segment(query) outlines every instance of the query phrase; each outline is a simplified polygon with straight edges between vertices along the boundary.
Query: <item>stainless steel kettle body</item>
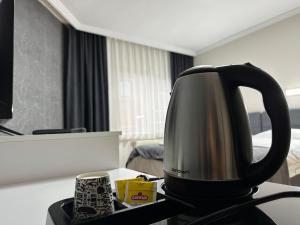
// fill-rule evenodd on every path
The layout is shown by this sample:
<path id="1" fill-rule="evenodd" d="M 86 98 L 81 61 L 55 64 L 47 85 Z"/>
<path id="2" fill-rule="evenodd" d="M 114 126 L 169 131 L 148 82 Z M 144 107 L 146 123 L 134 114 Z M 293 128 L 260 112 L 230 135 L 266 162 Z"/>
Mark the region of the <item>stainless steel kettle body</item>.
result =
<path id="1" fill-rule="evenodd" d="M 174 85 L 169 105 L 166 119 L 164 141 L 165 148 L 164 155 L 164 167 L 166 188 L 172 193 L 191 197 L 198 196 L 237 196 L 249 193 L 252 187 L 268 179 L 278 170 L 285 158 L 289 149 L 290 133 L 290 127 L 288 109 L 284 96 L 278 84 L 267 74 L 261 70 L 249 64 L 218 67 L 195 67 L 184 72 Z M 273 136 L 272 146 L 267 156 L 261 161 L 253 164 L 251 136 L 246 110 L 238 86 L 245 86 L 257 89 L 262 93 L 266 110 L 272 122 Z"/>
<path id="2" fill-rule="evenodd" d="M 226 102 L 225 91 L 218 73 L 214 72 L 205 72 L 200 75 L 196 74 L 180 78 L 174 88 L 174 93 L 169 104 L 168 117 L 167 115 L 165 130 L 165 159 L 164 169 L 170 174 L 187 179 L 202 180 L 233 180 L 240 179 L 235 153 L 231 120 L 228 106 Z"/>

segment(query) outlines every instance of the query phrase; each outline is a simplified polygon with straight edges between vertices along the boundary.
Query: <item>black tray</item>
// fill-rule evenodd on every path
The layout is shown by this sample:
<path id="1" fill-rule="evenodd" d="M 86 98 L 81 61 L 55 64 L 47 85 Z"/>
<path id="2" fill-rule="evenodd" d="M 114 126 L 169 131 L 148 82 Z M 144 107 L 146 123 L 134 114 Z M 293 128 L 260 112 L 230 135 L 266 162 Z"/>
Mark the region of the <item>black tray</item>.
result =
<path id="1" fill-rule="evenodd" d="M 104 225 L 108 224 L 112 225 L 117 224 L 149 224 L 171 217 L 183 212 L 192 209 L 188 207 L 179 203 L 166 198 L 163 194 L 157 192 L 157 198 L 156 202 L 151 203 L 137 206 L 130 206 L 120 203 L 114 196 L 115 213 L 106 216 L 96 217 L 83 221 L 74 221 L 73 216 L 73 205 L 74 199 L 70 198 L 59 201 L 51 205 L 48 210 L 48 216 L 52 219 L 48 219 L 47 224 L 48 225 L 48 221 L 51 221 L 51 225 L 67 225 L 75 224 L 86 225 Z"/>

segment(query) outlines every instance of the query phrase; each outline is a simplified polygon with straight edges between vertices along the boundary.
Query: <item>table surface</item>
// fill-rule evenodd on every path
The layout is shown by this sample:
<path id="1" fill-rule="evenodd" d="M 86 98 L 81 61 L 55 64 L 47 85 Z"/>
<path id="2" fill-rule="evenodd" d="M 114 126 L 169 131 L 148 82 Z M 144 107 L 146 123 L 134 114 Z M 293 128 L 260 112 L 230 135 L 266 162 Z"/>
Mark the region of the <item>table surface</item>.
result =
<path id="1" fill-rule="evenodd" d="M 58 179 L 18 185 L 6 187 L 0 187 L 0 224 L 7 225 L 44 225 L 46 222 L 47 211 L 49 206 L 58 201 L 67 198 L 73 197 L 75 188 L 75 174 L 74 176 L 66 177 Z M 300 220 L 299 212 L 300 206 L 300 199 L 284 199 L 274 202 L 265 204 L 258 206 L 278 224 L 283 224 L 298 225 Z M 266 182 L 260 186 L 257 196 L 262 196 L 273 193 L 284 191 L 300 191 L 300 188 L 291 186 L 276 184 Z M 111 170 L 107 171 L 110 175 L 113 190 L 114 188 L 114 181 L 118 179 L 126 179 L 135 177 L 142 173 L 124 168 L 119 169 Z M 166 224 L 162 221 L 160 224 Z M 168 224 L 173 224 L 169 222 Z"/>
<path id="2" fill-rule="evenodd" d="M 43 225 L 46 223 L 46 219 L 48 208 L 53 203 L 63 199 L 73 197 L 75 188 L 75 174 L 74 176 L 66 177 L 58 179 L 18 185 L 5 187 L 0 187 L 0 223 L 4 225 Z M 123 168 L 112 170 L 107 171 L 110 176 L 112 187 L 114 190 L 114 181 L 118 179 L 124 179 L 133 178 L 142 173 L 139 172 Z"/>

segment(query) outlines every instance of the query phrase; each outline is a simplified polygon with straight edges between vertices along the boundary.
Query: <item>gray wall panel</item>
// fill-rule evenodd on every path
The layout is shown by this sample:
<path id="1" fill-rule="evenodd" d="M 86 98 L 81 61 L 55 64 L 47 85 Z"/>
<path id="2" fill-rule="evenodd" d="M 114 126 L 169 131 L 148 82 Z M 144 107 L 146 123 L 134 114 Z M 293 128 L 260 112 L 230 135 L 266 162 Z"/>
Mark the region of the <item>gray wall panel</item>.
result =
<path id="1" fill-rule="evenodd" d="M 62 24 L 54 17 L 36 0 L 15 0 L 15 17 L 14 58 L 14 68 L 13 119 L 1 123 L 22 133 L 30 134 L 34 129 L 57 128 L 63 128 L 62 81 L 63 67 L 62 62 L 63 53 Z"/>

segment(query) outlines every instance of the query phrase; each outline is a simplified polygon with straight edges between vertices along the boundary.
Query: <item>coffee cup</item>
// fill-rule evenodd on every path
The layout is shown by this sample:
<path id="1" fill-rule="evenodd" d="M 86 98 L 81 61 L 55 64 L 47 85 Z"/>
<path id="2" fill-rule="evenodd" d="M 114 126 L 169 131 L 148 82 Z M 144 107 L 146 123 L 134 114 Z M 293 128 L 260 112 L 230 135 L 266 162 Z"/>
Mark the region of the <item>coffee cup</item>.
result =
<path id="1" fill-rule="evenodd" d="M 114 206 L 112 190 L 110 181 L 109 174 L 105 172 L 92 172 L 88 173 L 81 174 L 76 177 L 75 193 L 74 200 L 74 206 L 73 211 L 75 220 L 82 220 L 97 216 L 101 216 L 108 215 L 114 212 Z"/>

